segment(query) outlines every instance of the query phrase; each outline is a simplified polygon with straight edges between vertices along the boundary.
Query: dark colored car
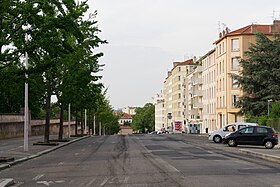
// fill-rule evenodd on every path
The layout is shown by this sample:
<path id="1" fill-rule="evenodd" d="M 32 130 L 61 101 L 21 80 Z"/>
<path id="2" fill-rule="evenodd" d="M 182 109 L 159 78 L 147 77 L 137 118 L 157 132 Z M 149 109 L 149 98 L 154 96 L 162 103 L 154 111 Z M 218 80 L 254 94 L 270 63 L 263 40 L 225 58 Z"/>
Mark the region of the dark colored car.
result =
<path id="1" fill-rule="evenodd" d="M 278 136 L 276 132 L 273 128 L 265 126 L 250 126 L 229 134 L 225 137 L 224 142 L 225 143 L 226 143 L 231 147 L 233 147 L 239 145 L 262 145 L 266 147 L 267 149 L 271 149 L 276 145 L 278 144 Z"/>

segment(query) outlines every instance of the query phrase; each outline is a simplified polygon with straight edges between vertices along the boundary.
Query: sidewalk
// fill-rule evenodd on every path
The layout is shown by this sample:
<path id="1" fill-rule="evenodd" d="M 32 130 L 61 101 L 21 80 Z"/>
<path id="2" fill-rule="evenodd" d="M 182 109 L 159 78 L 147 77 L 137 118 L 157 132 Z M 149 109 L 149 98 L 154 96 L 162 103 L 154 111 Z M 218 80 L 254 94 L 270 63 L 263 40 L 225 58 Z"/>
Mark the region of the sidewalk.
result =
<path id="1" fill-rule="evenodd" d="M 59 144 L 55 146 L 43 145 L 33 145 L 33 143 L 43 142 L 43 136 L 35 136 L 33 137 L 29 137 L 28 143 L 29 141 L 29 143 L 27 152 L 24 151 L 23 145 L 24 141 L 22 137 L 20 138 L 16 138 L 6 139 L 0 140 L 0 172 L 4 169 L 8 168 L 18 163 L 31 159 L 38 157 L 42 155 L 50 152 L 72 143 L 88 137 L 89 136 L 77 137 L 70 137 L 68 140 L 70 141 L 60 142 L 56 142 Z M 14 183 L 13 179 L 2 179 L 0 176 L 0 187 L 3 187 L 8 186 Z M 50 136 L 50 140 L 53 140 L 57 139 L 57 136 Z"/>

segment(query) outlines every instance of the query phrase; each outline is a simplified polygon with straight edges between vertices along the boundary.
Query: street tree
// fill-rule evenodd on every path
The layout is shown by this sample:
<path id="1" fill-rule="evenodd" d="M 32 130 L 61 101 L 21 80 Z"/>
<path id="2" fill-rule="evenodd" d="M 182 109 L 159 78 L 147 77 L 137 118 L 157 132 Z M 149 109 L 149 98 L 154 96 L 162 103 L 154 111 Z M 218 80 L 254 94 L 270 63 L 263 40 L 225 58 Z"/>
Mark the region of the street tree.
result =
<path id="1" fill-rule="evenodd" d="M 148 131 L 152 131 L 154 130 L 155 120 L 155 108 L 153 104 L 152 103 L 148 103 L 143 106 L 145 107 L 137 107 L 135 111 L 136 113 L 137 114 L 132 117 L 132 125 L 131 125 L 134 131 L 139 131 L 143 133 L 145 133 Z"/>
<path id="2" fill-rule="evenodd" d="M 238 106 L 241 107 L 241 112 L 247 116 L 257 116 L 266 115 L 267 113 L 268 100 L 272 99 L 278 101 L 280 98 L 280 36 L 275 34 L 272 40 L 268 38 L 268 37 L 261 33 L 256 33 L 256 44 L 252 44 L 249 49 L 245 54 L 246 58 L 242 59 L 240 63 L 242 68 L 240 76 L 234 75 L 232 76 L 237 79 L 244 93 L 239 102 L 238 101 Z"/>

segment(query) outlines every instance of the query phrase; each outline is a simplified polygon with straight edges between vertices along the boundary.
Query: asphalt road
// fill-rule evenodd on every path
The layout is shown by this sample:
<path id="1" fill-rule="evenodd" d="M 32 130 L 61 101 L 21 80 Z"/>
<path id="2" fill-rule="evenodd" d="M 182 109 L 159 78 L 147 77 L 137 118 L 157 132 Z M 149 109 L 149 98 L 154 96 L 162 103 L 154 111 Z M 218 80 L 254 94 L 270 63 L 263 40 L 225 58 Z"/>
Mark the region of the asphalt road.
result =
<path id="1" fill-rule="evenodd" d="M 91 137 L 74 143 L 32 160 L 27 161 L 0 172 L 0 178 L 13 178 L 16 183 L 12 186 L 63 186 L 72 187 L 103 186 L 138 187 L 167 186 L 165 187 L 188 186 L 265 186 L 280 187 L 280 165 L 259 159 L 247 157 L 223 145 L 214 145 L 209 146 L 205 137 L 174 135 L 143 135 L 121 136 L 113 136 Z"/>

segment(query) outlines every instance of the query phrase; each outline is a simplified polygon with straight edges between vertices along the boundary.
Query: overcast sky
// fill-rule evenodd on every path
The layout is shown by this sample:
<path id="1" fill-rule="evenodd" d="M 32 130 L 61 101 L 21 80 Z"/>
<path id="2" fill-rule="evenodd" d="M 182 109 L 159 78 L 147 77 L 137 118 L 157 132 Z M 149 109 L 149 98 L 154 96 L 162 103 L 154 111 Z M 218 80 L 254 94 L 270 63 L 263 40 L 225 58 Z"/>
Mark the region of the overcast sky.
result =
<path id="1" fill-rule="evenodd" d="M 153 102 L 152 97 L 163 89 L 163 83 L 167 75 L 168 70 L 171 70 L 173 61 L 183 61 L 195 56 L 198 58 L 214 48 L 213 42 L 218 39 L 218 32 L 227 26 L 232 31 L 250 24 L 272 24 L 274 18 L 280 19 L 280 0 L 234 0 L 236 1 L 208 0 L 89 0 L 90 11 L 98 10 L 97 19 L 99 28 L 103 31 L 98 35 L 109 42 L 98 49 L 105 54 L 100 60 L 100 64 L 106 64 L 102 73 L 102 81 L 108 89 L 108 97 L 113 108 L 120 108 L 128 106 L 142 107 L 149 102 Z"/>

